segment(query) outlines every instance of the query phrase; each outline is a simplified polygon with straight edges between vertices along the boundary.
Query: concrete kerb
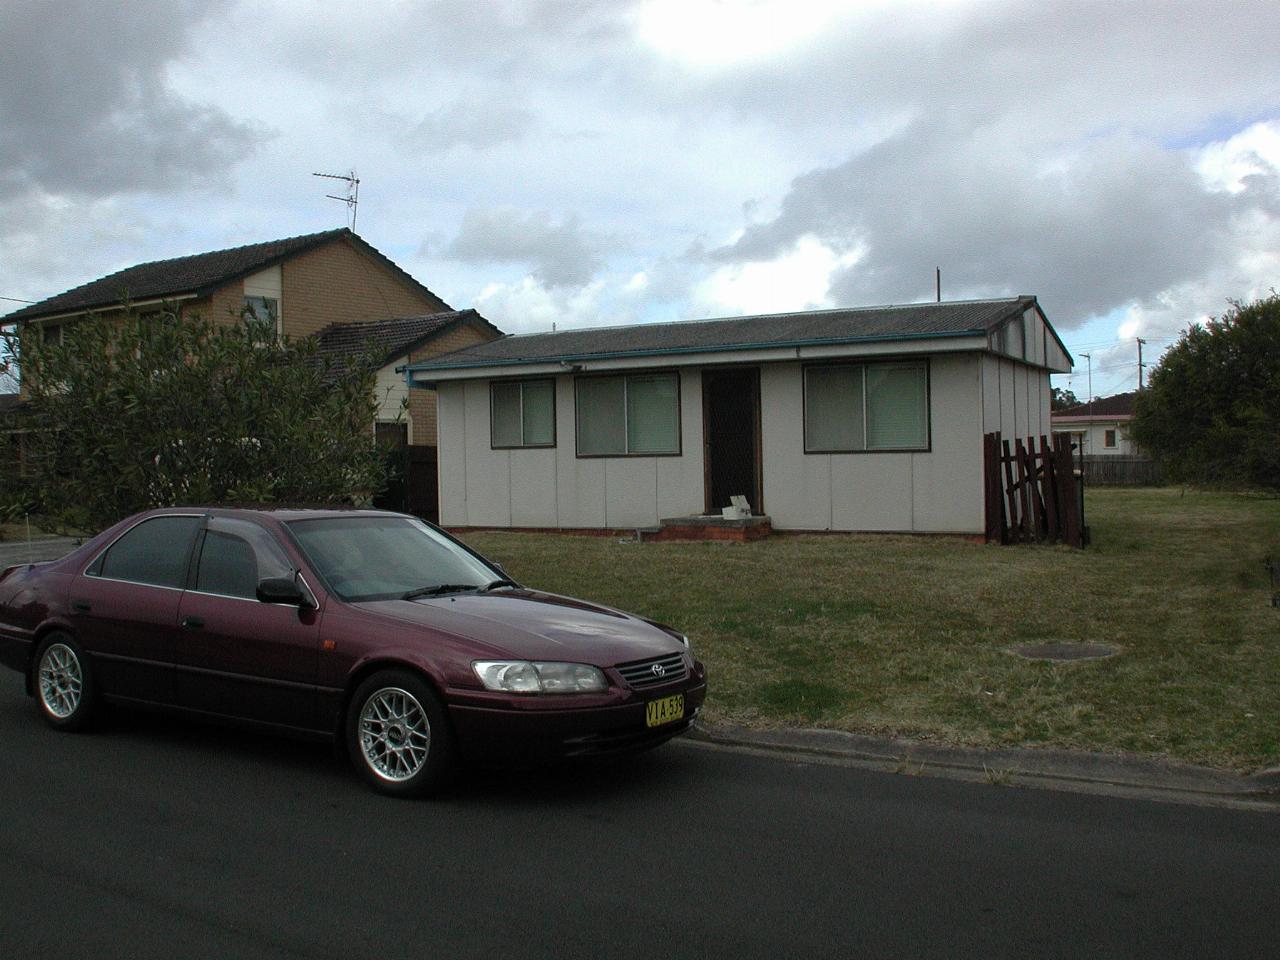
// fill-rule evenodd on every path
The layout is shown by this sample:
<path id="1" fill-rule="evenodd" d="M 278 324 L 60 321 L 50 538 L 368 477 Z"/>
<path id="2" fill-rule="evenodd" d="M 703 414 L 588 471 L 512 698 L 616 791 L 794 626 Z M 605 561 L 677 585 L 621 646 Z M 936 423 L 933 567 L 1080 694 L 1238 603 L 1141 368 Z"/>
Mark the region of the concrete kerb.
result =
<path id="1" fill-rule="evenodd" d="M 1014 784 L 1188 802 L 1240 801 L 1248 805 L 1280 809 L 1280 767 L 1247 775 L 1160 759 L 1091 753 L 1052 749 L 979 749 L 873 737 L 840 731 L 816 729 L 760 730 L 728 725 L 710 725 L 698 720 L 688 736 L 700 742 L 809 757 L 849 761 L 895 773 L 948 776 L 999 784 Z"/>

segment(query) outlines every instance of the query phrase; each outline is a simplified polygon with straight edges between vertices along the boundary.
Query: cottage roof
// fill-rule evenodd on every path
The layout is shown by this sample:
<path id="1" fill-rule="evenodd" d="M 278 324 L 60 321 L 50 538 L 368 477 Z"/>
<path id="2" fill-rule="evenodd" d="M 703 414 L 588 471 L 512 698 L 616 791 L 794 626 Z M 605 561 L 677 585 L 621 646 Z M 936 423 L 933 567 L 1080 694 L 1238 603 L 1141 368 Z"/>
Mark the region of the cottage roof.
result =
<path id="1" fill-rule="evenodd" d="M 330 361 L 334 369 L 343 368 L 354 359 L 366 355 L 374 357 L 380 367 L 451 330 L 468 322 L 474 322 L 488 328 L 497 336 L 503 335 L 501 331 L 473 309 L 468 309 L 366 322 L 353 322 L 329 325 L 317 335 L 319 356 Z"/>
<path id="2" fill-rule="evenodd" d="M 413 370 L 436 370 L 516 364 L 783 347 L 804 345 L 986 335 L 1006 321 L 1037 305 L 1034 296 L 1021 296 L 1016 298 L 835 309 L 689 321 L 595 328 L 546 333 L 507 336 L 412 365 Z"/>
<path id="3" fill-rule="evenodd" d="M 1055 419 L 1072 417 L 1085 418 L 1127 418 L 1132 416 L 1136 392 L 1132 391 L 1106 397 L 1094 398 L 1092 402 L 1081 403 L 1068 407 L 1053 411 L 1051 416 Z"/>
<path id="4" fill-rule="evenodd" d="M 203 296 L 230 282 L 257 272 L 300 254 L 332 242 L 345 239 L 380 261 L 408 283 L 428 295 L 435 296 L 428 289 L 349 229 L 342 228 L 321 232 L 141 264 L 118 271 L 13 312 L 1 318 L 5 322 L 36 319 L 56 315 L 117 306 L 126 298 L 135 301 L 190 295 Z"/>

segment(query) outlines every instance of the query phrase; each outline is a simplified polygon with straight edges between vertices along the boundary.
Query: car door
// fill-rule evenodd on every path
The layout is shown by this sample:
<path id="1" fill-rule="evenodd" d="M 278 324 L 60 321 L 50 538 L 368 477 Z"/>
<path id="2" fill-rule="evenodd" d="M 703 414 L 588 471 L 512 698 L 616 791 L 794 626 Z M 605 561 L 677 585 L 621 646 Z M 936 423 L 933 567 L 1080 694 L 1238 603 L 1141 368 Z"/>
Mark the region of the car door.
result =
<path id="1" fill-rule="evenodd" d="M 102 551 L 72 583 L 69 598 L 69 616 L 80 642 L 92 657 L 100 689 L 109 697 L 165 704 L 174 702 L 174 689 L 171 651 L 177 633 L 180 601 L 187 577 L 192 549 L 204 520 L 202 514 L 154 516 L 133 525 Z"/>
<path id="2" fill-rule="evenodd" d="M 243 518 L 211 517 L 198 544 L 193 581 L 181 600 L 178 618 L 180 629 L 173 653 L 181 706 L 202 712 L 305 729 L 315 729 L 319 616 L 312 607 L 258 601 L 256 585 L 264 578 L 293 577 L 296 572 L 285 551 L 265 527 Z"/>

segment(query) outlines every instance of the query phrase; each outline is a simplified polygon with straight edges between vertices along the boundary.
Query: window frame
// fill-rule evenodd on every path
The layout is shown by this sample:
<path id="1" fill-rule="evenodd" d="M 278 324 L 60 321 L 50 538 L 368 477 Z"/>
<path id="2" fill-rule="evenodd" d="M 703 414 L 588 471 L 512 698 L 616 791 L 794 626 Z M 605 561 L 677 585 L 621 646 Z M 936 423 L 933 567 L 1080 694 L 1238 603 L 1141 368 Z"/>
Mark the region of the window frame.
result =
<path id="1" fill-rule="evenodd" d="M 200 589 L 199 576 L 201 563 L 210 533 L 236 537 L 247 544 L 254 556 L 256 568 L 260 566 L 259 544 L 235 531 L 219 529 L 223 523 L 242 524 L 255 528 L 261 539 L 278 553 L 277 560 L 283 560 L 294 578 L 301 577 L 301 570 L 280 541 L 269 528 L 253 519 L 242 517 L 230 517 L 218 515 L 208 515 L 199 531 L 196 544 L 190 557 L 186 592 L 204 596 L 258 603 L 264 603 L 256 595 L 249 597 Z M 255 577 L 255 584 L 261 582 L 261 578 Z"/>
<path id="2" fill-rule="evenodd" d="M 169 590 L 185 591 L 189 587 L 193 574 L 193 561 L 196 544 L 202 540 L 207 515 L 200 513 L 165 513 L 141 518 L 122 531 L 97 553 L 81 572 L 81 576 L 98 580 Z M 195 528 L 186 546 L 184 569 L 185 573 L 179 586 L 172 586 L 103 575 L 101 570 L 107 554 L 128 535 L 146 523 L 158 520 L 177 518 L 188 519 L 196 519 L 200 522 Z"/>
<path id="3" fill-rule="evenodd" d="M 801 371 L 803 450 L 804 455 L 833 455 L 866 454 L 877 455 L 911 453 L 932 453 L 931 366 L 929 357 L 919 359 L 909 359 L 899 358 L 880 360 L 823 361 L 804 364 Z M 925 444 L 919 447 L 872 448 L 866 446 L 869 425 L 866 386 L 866 370 L 879 366 L 918 367 L 924 370 L 924 388 Z M 810 449 L 810 431 L 808 373 L 813 368 L 849 367 L 862 369 L 863 447 L 850 449 Z"/>
<path id="4" fill-rule="evenodd" d="M 274 339 L 278 342 L 283 338 L 283 331 L 282 314 L 280 306 L 280 298 L 256 294 L 242 294 L 241 316 L 247 321 L 265 326 L 268 318 L 259 317 L 255 304 L 250 301 L 261 301 L 264 310 L 268 312 Z M 274 304 L 274 311 L 267 307 L 268 301 Z"/>
<path id="5" fill-rule="evenodd" d="M 1119 433 L 1117 428 L 1104 428 L 1103 435 L 1103 445 L 1104 449 L 1118 449 L 1118 445 Z"/>
<path id="6" fill-rule="evenodd" d="M 557 447 L 558 434 L 557 423 L 557 385 L 555 377 L 534 377 L 530 378 L 504 378 L 489 380 L 489 434 L 491 450 L 534 449 L 551 449 Z M 495 420 L 495 387 L 516 385 L 520 387 L 519 400 L 519 419 L 521 427 L 521 439 L 524 440 L 524 386 L 531 383 L 546 383 L 551 385 L 551 441 L 546 443 L 499 444 L 495 442 L 494 424 Z"/>
<path id="7" fill-rule="evenodd" d="M 679 369 L 637 370 L 622 372 L 605 372 L 574 377 L 575 453 L 576 459 L 622 459 L 679 457 L 683 455 L 682 380 Z M 627 381 L 634 377 L 649 377 L 668 376 L 673 378 L 676 390 L 676 450 L 667 452 L 636 452 L 606 453 L 583 453 L 581 449 L 580 384 L 585 381 L 607 379 L 621 379 L 623 383 L 623 433 L 626 444 L 630 446 L 627 424 L 629 417 Z"/>

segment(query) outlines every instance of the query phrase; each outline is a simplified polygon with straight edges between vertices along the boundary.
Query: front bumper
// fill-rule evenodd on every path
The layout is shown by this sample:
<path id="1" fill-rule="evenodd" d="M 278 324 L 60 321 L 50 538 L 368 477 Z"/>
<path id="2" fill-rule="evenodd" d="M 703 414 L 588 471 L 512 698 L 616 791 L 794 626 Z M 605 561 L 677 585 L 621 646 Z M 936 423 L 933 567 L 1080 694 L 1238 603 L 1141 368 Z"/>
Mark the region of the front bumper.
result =
<path id="1" fill-rule="evenodd" d="M 694 718 L 705 702 L 706 682 L 701 680 L 686 686 L 637 694 L 623 704 L 565 709 L 518 709 L 450 703 L 449 713 L 463 756 L 474 762 L 513 763 L 536 762 L 568 757 L 609 755 L 640 751 L 660 744 L 688 730 Z M 646 727 L 646 705 L 648 701 L 680 692 L 685 698 L 684 716 L 681 720 L 655 727 Z"/>

